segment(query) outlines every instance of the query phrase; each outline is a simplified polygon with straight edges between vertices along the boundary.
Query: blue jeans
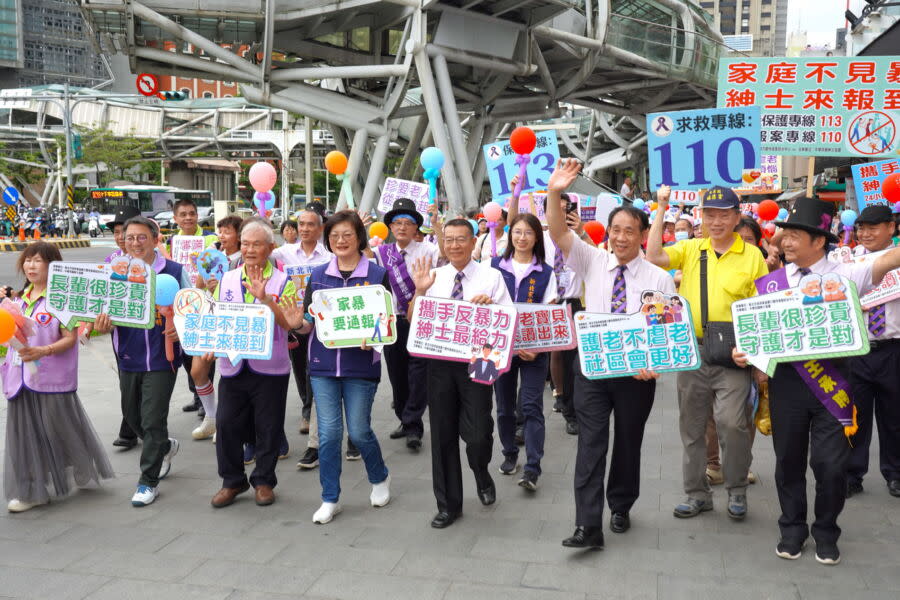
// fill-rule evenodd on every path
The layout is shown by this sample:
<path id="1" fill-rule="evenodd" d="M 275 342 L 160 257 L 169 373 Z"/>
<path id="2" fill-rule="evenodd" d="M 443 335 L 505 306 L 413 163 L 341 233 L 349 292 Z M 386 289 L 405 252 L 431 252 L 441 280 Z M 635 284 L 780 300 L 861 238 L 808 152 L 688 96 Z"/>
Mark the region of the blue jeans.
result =
<path id="1" fill-rule="evenodd" d="M 319 468 L 323 502 L 337 503 L 340 495 L 340 478 L 342 466 L 341 447 L 345 414 L 350 439 L 360 452 L 365 464 L 370 484 L 382 483 L 388 477 L 388 471 L 383 459 L 379 444 L 371 427 L 371 411 L 378 382 L 366 379 L 356 378 L 312 376 L 311 381 L 316 409 L 319 440 Z"/>
<path id="2" fill-rule="evenodd" d="M 543 392 L 549 364 L 549 353 L 539 353 L 534 361 L 525 361 L 514 355 L 512 360 L 510 370 L 500 376 L 494 385 L 497 407 L 497 429 L 505 458 L 517 458 L 519 450 L 515 443 L 517 386 L 521 402 L 521 408 L 524 418 L 524 436 L 527 461 L 524 469 L 537 475 L 541 474 L 540 462 L 544 453 L 545 427 L 543 408 Z M 521 374 L 521 386 L 517 385 Z"/>

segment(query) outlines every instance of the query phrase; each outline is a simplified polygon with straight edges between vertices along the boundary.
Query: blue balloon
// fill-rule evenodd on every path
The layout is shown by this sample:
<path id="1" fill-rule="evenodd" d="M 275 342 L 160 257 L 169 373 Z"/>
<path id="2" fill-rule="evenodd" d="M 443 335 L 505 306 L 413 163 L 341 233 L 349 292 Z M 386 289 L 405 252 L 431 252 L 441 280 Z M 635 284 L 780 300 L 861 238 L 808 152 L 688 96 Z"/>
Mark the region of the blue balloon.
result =
<path id="1" fill-rule="evenodd" d="M 156 305 L 161 306 L 173 306 L 175 297 L 180 288 L 178 281 L 173 276 L 166 274 L 161 274 L 156 277 L 156 294 L 155 292 Z"/>
<path id="2" fill-rule="evenodd" d="M 633 201 L 633 207 L 639 210 L 643 210 L 645 205 L 645 203 L 642 199 L 638 199 Z"/>
<path id="3" fill-rule="evenodd" d="M 478 235 L 479 227 L 477 222 L 473 219 L 468 219 L 468 221 L 472 227 L 474 235 L 476 236 Z"/>
<path id="4" fill-rule="evenodd" d="M 425 170 L 432 169 L 438 170 L 442 168 L 445 158 L 442 152 L 439 148 L 433 146 L 424 149 L 421 154 L 420 159 L 420 163 Z"/>
<path id="5" fill-rule="evenodd" d="M 271 208 L 275 201 L 275 197 L 271 190 L 263 193 L 259 192 L 255 192 L 254 196 L 254 200 L 257 207 L 261 207 L 263 211 Z"/>
<path id="6" fill-rule="evenodd" d="M 789 214 L 787 209 L 785 208 L 781 208 L 778 213 L 777 218 L 777 220 L 781 221 L 785 221 L 787 218 Z"/>
<path id="7" fill-rule="evenodd" d="M 842 224 L 848 227 L 852 227 L 854 225 L 857 218 L 857 213 L 852 210 L 849 209 L 842 211 L 840 219 Z"/>

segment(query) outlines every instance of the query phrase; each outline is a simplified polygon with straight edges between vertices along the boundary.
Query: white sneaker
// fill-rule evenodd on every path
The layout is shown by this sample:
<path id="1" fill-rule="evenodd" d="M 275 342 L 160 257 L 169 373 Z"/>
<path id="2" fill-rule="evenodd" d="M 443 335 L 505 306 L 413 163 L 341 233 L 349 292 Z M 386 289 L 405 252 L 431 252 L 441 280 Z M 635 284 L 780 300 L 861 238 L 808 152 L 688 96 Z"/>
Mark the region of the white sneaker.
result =
<path id="1" fill-rule="evenodd" d="M 199 426 L 192 431 L 192 438 L 195 440 L 203 440 L 208 439 L 216 434 L 216 419 L 206 416 Z"/>
<path id="2" fill-rule="evenodd" d="M 216 444 L 216 433 L 213 433 L 212 438 L 212 443 L 215 444 Z"/>
<path id="3" fill-rule="evenodd" d="M 313 523 L 325 524 L 330 522 L 342 509 L 340 505 L 336 503 L 324 502 L 322 505 L 313 516 Z"/>
<path id="4" fill-rule="evenodd" d="M 371 491 L 370 500 L 373 507 L 382 507 L 388 504 L 391 498 L 389 486 L 390 486 L 390 474 L 383 482 L 377 484 L 373 484 L 372 493 Z"/>
<path id="5" fill-rule="evenodd" d="M 132 505 L 136 507 L 142 507 L 153 503 L 158 496 L 158 488 L 144 485 L 139 485 L 135 493 L 132 498 Z"/>
<path id="6" fill-rule="evenodd" d="M 40 505 L 42 503 L 31 503 L 25 502 L 17 499 L 13 499 L 9 501 L 7 508 L 9 512 L 15 513 L 24 512 L 29 510 L 35 507 Z"/>
<path id="7" fill-rule="evenodd" d="M 179 441 L 173 438 L 169 438 L 170 444 L 170 450 L 163 458 L 158 479 L 162 480 L 168 475 L 171 469 L 171 462 L 173 457 L 178 453 L 179 447 Z"/>

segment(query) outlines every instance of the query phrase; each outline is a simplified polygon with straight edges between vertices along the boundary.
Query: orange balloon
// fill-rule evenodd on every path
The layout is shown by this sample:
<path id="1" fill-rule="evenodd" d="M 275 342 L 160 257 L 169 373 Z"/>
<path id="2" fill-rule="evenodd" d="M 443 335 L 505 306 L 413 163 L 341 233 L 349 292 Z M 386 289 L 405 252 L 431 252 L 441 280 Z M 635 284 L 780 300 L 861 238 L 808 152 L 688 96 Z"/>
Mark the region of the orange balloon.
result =
<path id="1" fill-rule="evenodd" d="M 369 230 L 369 237 L 379 237 L 382 241 L 387 239 L 389 232 L 388 227 L 384 223 L 380 222 L 375 222 L 370 225 Z"/>
<path id="2" fill-rule="evenodd" d="M 7 310 L 0 309 L 0 344 L 4 344 L 10 341 L 15 334 L 16 326 L 13 316 Z"/>
<path id="3" fill-rule="evenodd" d="M 334 175 L 341 175 L 346 171 L 348 164 L 347 156 L 340 151 L 334 150 L 327 154 L 324 161 L 327 170 Z"/>
<path id="4" fill-rule="evenodd" d="M 656 211 L 658 207 L 658 203 L 654 201 L 653 203 L 652 201 L 650 205 L 651 211 Z"/>
<path id="5" fill-rule="evenodd" d="M 595 244 L 600 244 L 603 240 L 605 236 L 605 229 L 603 225 L 596 221 L 591 221 L 584 223 L 584 230 Z"/>

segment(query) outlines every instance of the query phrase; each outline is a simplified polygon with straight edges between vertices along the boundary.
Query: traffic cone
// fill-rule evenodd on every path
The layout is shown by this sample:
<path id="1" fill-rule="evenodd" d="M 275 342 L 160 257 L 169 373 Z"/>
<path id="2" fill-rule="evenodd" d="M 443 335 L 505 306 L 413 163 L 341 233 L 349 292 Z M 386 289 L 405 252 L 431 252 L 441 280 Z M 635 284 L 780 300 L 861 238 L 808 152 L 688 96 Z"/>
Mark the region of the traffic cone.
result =
<path id="1" fill-rule="evenodd" d="M 20 241 L 25 241 L 25 236 L 24 227 L 20 226 L 19 230 L 18 239 Z"/>
<path id="2" fill-rule="evenodd" d="M 35 228 L 33 238 L 35 240 L 39 240 L 41 236 L 39 228 Z"/>

